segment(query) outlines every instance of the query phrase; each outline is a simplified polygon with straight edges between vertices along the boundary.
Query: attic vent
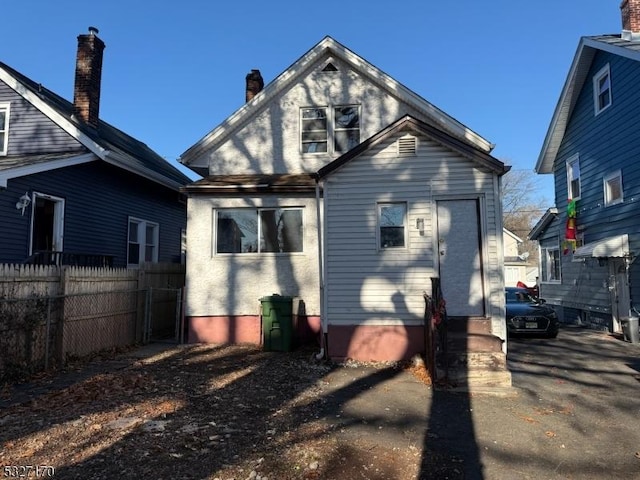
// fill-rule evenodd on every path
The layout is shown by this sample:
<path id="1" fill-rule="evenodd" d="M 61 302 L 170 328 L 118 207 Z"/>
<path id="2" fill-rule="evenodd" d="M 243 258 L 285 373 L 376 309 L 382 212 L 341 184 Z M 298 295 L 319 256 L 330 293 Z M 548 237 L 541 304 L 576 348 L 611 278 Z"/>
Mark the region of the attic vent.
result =
<path id="1" fill-rule="evenodd" d="M 417 138 L 413 136 L 408 135 L 399 139 L 397 144 L 398 148 L 398 156 L 415 156 L 417 149 Z"/>
<path id="2" fill-rule="evenodd" d="M 332 63 L 330 62 L 321 70 L 324 72 L 337 72 L 338 70 L 336 66 Z"/>

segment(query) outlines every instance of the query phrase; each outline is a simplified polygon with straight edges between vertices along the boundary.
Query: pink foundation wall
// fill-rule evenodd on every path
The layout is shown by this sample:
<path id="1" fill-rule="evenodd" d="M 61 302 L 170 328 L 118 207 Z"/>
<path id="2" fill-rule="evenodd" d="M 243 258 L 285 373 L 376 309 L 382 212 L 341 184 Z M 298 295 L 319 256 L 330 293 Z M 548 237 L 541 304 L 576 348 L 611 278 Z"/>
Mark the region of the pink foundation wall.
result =
<path id="1" fill-rule="evenodd" d="M 220 316 L 188 317 L 188 343 L 236 344 L 241 343 L 262 344 L 262 337 L 260 316 L 254 315 L 247 316 Z M 319 334 L 321 330 L 320 317 L 316 316 L 293 316 L 294 340 L 297 344 L 319 344 Z"/>
<path id="2" fill-rule="evenodd" d="M 328 354 L 331 359 L 337 361 L 348 359 L 363 361 L 391 361 L 406 360 L 416 355 L 424 352 L 424 328 L 420 326 L 341 326 L 329 325 L 328 330 Z"/>

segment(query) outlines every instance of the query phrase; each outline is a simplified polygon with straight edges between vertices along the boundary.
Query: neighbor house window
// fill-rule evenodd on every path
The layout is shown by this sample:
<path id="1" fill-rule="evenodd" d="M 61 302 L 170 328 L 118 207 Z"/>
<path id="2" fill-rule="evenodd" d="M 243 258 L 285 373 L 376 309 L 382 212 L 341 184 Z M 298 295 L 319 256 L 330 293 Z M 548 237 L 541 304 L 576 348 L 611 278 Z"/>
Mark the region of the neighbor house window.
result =
<path id="1" fill-rule="evenodd" d="M 597 115 L 611 105 L 612 101 L 611 86 L 611 79 L 609 66 L 608 64 L 600 70 L 593 78 L 594 100 L 595 114 Z"/>
<path id="2" fill-rule="evenodd" d="M 216 218 L 215 253 L 220 254 L 271 253 L 291 253 L 303 251 L 303 208 L 265 208 L 263 209 L 222 209 L 217 211 Z"/>
<path id="3" fill-rule="evenodd" d="M 623 194 L 622 175 L 620 170 L 607 175 L 603 180 L 604 184 L 604 192 L 605 206 L 615 205 L 623 202 Z"/>
<path id="4" fill-rule="evenodd" d="M 561 274 L 560 251 L 559 247 L 543 247 L 541 250 L 541 256 L 542 266 L 541 264 L 542 281 L 547 282 L 560 282 L 561 278 Z"/>
<path id="5" fill-rule="evenodd" d="M 384 203 L 378 204 L 379 245 L 381 249 L 404 247 L 406 246 L 406 228 L 407 222 L 406 218 L 407 210 L 407 205 L 402 201 L 397 203 Z"/>
<path id="6" fill-rule="evenodd" d="M 346 106 L 322 107 L 305 108 L 301 109 L 301 147 L 302 153 L 343 153 L 350 150 L 360 143 L 360 107 L 356 105 L 348 105 Z"/>
<path id="7" fill-rule="evenodd" d="M 572 200 L 576 200 L 580 198 L 581 194 L 580 169 L 579 159 L 577 154 L 566 162 L 567 177 L 568 199 Z"/>
<path id="8" fill-rule="evenodd" d="M 128 255 L 127 262 L 128 266 L 136 266 L 146 262 L 158 263 L 159 228 L 159 224 L 144 220 L 130 217 L 128 225 Z"/>
<path id="9" fill-rule="evenodd" d="M 6 155 L 7 153 L 8 140 L 9 130 L 9 104 L 0 104 L 0 155 Z"/>

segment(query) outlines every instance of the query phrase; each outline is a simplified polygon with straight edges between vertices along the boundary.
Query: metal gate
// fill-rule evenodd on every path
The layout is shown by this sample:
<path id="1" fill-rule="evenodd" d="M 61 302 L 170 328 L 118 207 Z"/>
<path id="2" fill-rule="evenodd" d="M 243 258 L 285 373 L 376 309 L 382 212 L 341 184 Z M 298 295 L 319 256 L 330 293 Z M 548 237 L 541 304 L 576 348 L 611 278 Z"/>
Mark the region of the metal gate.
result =
<path id="1" fill-rule="evenodd" d="M 145 310 L 144 344 L 153 341 L 169 341 L 182 343 L 183 339 L 182 309 L 183 303 L 182 289 L 156 288 L 148 287 L 146 298 L 147 304 Z"/>

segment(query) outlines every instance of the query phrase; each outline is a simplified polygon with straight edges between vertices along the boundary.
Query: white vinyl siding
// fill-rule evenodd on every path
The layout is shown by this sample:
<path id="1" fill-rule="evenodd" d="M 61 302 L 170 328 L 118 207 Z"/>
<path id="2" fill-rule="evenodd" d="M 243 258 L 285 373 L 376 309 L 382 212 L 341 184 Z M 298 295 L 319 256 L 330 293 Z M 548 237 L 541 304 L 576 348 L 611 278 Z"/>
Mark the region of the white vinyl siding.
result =
<path id="1" fill-rule="evenodd" d="M 423 292 L 431 293 L 431 277 L 438 277 L 435 200 L 439 198 L 459 198 L 480 199 L 483 234 L 482 254 L 485 261 L 485 293 L 494 295 L 488 303 L 489 315 L 499 323 L 503 293 L 503 268 L 500 262 L 502 228 L 493 175 L 474 168 L 471 162 L 420 136 L 416 156 L 398 157 L 397 139 L 392 139 L 373 148 L 327 177 L 324 191 L 326 214 L 324 238 L 326 243 L 326 285 L 328 302 L 326 316 L 330 325 L 418 325 L 423 321 L 424 305 Z M 406 249 L 380 249 L 378 242 L 378 205 L 406 202 Z"/>

